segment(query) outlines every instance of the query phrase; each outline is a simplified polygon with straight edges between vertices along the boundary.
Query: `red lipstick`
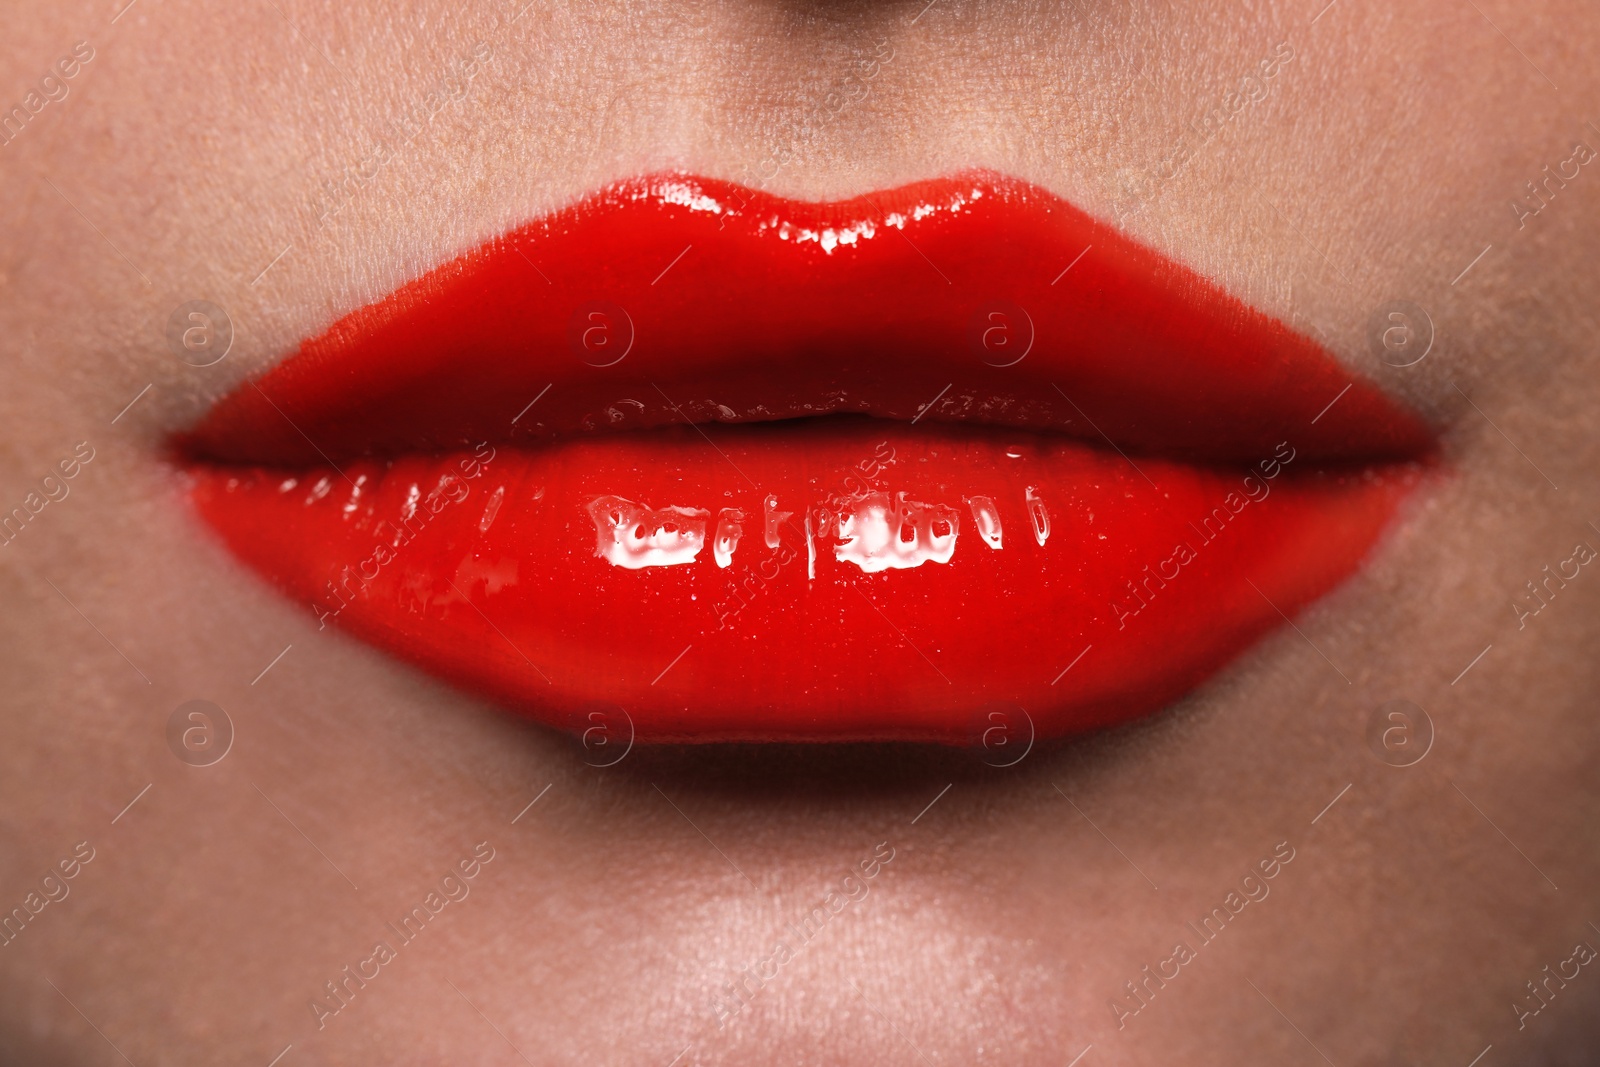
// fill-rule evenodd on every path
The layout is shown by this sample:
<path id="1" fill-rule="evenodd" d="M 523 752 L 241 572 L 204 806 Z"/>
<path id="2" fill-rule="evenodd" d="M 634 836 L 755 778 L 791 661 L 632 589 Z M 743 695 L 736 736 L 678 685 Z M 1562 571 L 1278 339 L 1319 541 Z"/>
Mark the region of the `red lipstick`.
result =
<path id="1" fill-rule="evenodd" d="M 667 174 L 621 183 L 458 258 L 345 319 L 221 402 L 179 442 L 198 509 L 237 555 L 319 618 L 547 723 L 582 727 L 590 710 L 624 709 L 642 741 L 976 740 L 988 709 L 1024 709 L 1044 737 L 1144 716 L 1180 695 L 1356 569 L 1411 486 L 1433 441 L 1426 426 L 1295 332 L 1041 189 L 978 172 L 831 203 L 798 203 L 713 180 Z"/>

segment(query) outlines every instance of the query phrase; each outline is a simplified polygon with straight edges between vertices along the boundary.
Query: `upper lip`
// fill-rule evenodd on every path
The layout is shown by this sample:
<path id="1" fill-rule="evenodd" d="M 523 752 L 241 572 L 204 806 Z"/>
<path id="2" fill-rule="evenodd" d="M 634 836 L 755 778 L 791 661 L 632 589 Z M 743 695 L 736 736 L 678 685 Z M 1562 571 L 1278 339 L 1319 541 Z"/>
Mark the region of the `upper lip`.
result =
<path id="1" fill-rule="evenodd" d="M 627 711 L 641 739 L 972 739 L 971 714 L 998 699 L 1055 735 L 1148 713 L 1195 685 L 1256 637 L 1327 591 L 1358 564 L 1414 479 L 1336 468 L 1421 457 L 1433 449 L 1430 428 L 1299 333 L 1035 186 L 980 171 L 826 204 L 797 203 L 711 179 L 668 174 L 622 182 L 470 252 L 339 321 L 284 362 L 226 396 L 180 439 L 200 509 L 238 553 L 315 611 L 432 669 L 559 723 L 596 698 Z M 746 525 L 739 569 L 721 544 L 714 563 L 624 570 L 696 554 L 611 551 L 626 539 L 675 538 L 720 506 L 733 534 Z M 979 529 L 998 513 L 1008 532 L 952 557 L 961 504 Z M 865 419 L 815 433 L 797 420 L 841 413 Z M 449 512 L 440 494 L 463 500 L 482 484 L 486 502 Z M 690 423 L 698 437 L 621 433 Z M 923 538 L 943 538 L 941 551 L 890 557 Z M 762 515 L 791 517 L 782 535 Z M 979 431 L 955 441 L 951 423 Z"/>
<path id="2" fill-rule="evenodd" d="M 383 304 L 356 311 L 280 366 L 218 403 L 181 442 L 192 454 L 231 461 L 288 464 L 469 447 L 483 440 L 536 442 L 569 435 L 685 422 L 762 421 L 851 411 L 890 419 L 989 424 L 1063 433 L 1120 449 L 1211 461 L 1250 460 L 1290 434 L 1303 454 L 1320 458 L 1381 459 L 1420 455 L 1430 449 L 1433 435 L 1421 420 L 1342 367 L 1316 343 L 1066 203 L 1028 184 L 981 171 L 825 204 L 798 203 L 711 179 L 672 174 L 627 180 L 407 284 Z"/>

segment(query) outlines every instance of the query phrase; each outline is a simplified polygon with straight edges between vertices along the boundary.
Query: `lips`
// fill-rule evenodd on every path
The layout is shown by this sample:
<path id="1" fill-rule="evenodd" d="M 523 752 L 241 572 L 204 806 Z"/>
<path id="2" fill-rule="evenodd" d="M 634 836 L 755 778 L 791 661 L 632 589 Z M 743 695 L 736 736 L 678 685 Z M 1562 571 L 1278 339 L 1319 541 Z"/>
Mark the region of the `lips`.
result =
<path id="1" fill-rule="evenodd" d="M 972 173 L 827 204 L 792 202 L 723 182 L 668 174 L 621 183 L 471 252 L 349 316 L 222 401 L 177 442 L 197 510 L 239 558 L 311 611 L 320 627 L 340 629 L 562 729 L 626 721 L 640 741 L 909 740 L 973 744 L 1003 720 L 1048 738 L 1158 711 L 1355 570 L 1422 471 L 1433 440 L 1426 426 L 1302 336 L 1042 190 L 991 174 Z"/>

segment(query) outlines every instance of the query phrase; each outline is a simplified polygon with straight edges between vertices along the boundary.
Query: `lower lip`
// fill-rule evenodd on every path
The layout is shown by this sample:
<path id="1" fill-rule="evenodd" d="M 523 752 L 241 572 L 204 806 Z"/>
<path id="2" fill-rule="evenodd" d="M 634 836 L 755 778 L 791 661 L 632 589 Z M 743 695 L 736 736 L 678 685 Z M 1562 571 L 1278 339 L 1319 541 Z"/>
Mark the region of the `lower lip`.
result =
<path id="1" fill-rule="evenodd" d="M 845 418 L 749 428 L 705 427 L 581 439 L 528 451 L 502 445 L 457 454 L 347 463 L 340 472 L 190 465 L 196 506 L 239 556 L 330 623 L 551 723 L 578 726 L 591 712 L 626 713 L 640 741 L 903 740 L 972 744 L 991 714 L 1024 715 L 1040 737 L 1060 736 L 1145 715 L 1183 694 L 1251 642 L 1332 588 L 1358 566 L 1421 473 L 1414 464 L 1319 470 L 1288 442 L 1238 470 L 1119 456 L 1062 437 Z M 654 551 L 628 539 L 653 533 Z"/>

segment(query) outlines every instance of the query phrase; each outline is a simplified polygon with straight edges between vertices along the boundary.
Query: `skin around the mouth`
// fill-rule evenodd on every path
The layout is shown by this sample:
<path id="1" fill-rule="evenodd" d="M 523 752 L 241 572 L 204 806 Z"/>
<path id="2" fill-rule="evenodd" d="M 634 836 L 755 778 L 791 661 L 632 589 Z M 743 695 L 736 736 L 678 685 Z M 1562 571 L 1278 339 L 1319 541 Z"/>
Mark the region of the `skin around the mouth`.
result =
<path id="1" fill-rule="evenodd" d="M 0 1062 L 47 1065 L 564 1063 L 711 1067 L 1239 1064 L 1587 1065 L 1600 1038 L 1600 975 L 1573 950 L 1597 936 L 1600 582 L 1574 546 L 1600 544 L 1599 348 L 1594 344 L 1600 189 L 1593 163 L 1560 185 L 1576 140 L 1597 148 L 1600 28 L 1592 1 L 1218 4 L 688 2 L 513 5 L 140 2 L 10 5 L 0 39 L 1 105 L 31 114 L 0 160 L 0 508 L 39 509 L 0 551 L 0 910 L 41 908 L 0 952 Z M 1031 753 L 1007 769 L 933 746 L 643 746 L 587 750 L 353 638 L 267 586 L 192 518 L 164 445 L 225 396 L 343 317 L 490 240 L 628 175 L 680 168 L 811 201 L 842 198 L 976 165 L 1018 175 L 1084 208 L 1306 335 L 1436 422 L 1453 476 L 1413 494 L 1360 572 L 1159 716 Z M 232 351 L 209 368 L 180 360 L 164 332 L 176 307 L 195 299 L 225 308 L 235 327 Z M 1370 347 L 1368 321 L 1399 300 L 1426 310 L 1435 343 L 1419 364 L 1391 368 Z M 195 699 L 225 709 L 235 736 L 223 760 L 195 767 L 168 746 L 173 713 Z M 431 892 L 439 914 L 362 988 L 352 975 Z M 1433 736 L 1420 763 L 1393 766 L 1425 721 L 1386 719 L 1394 699 L 1423 708 Z M 459 901 L 439 886 L 485 840 L 496 850 Z M 1191 931 L 1233 894 L 1240 912 L 1204 947 Z M 348 1002 L 321 1027 L 308 1004 L 345 979 Z M 458 65 L 482 41 L 493 55 L 467 80 Z"/>

